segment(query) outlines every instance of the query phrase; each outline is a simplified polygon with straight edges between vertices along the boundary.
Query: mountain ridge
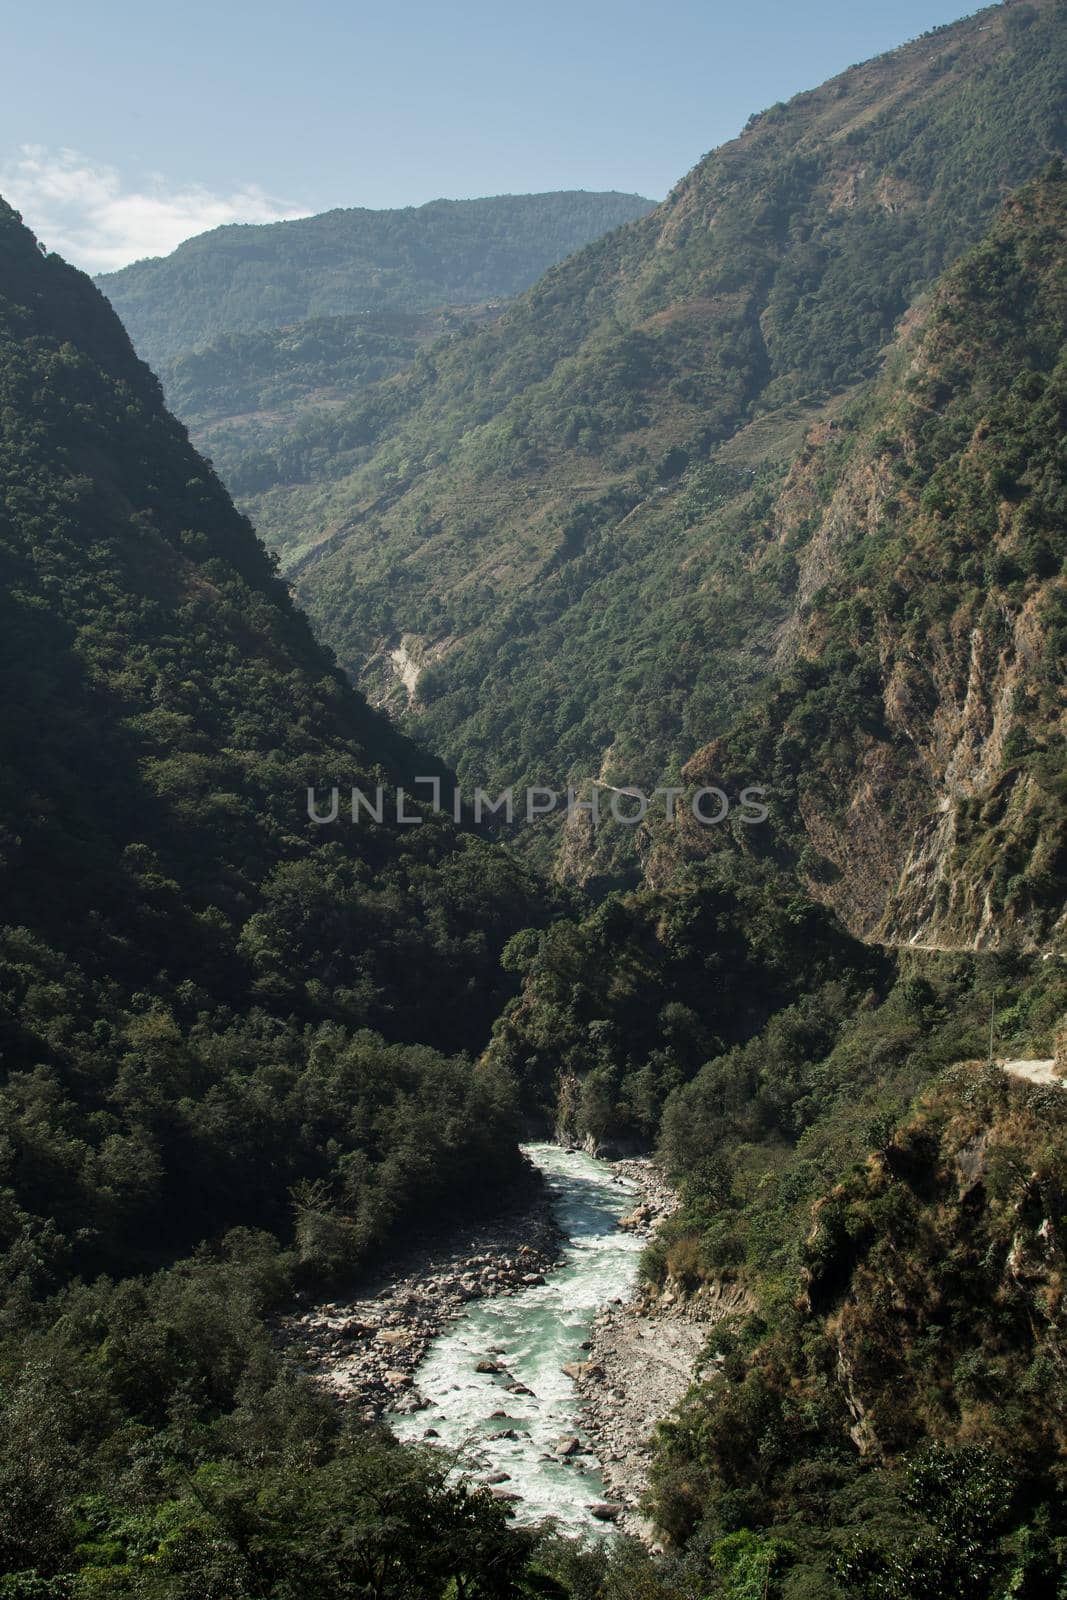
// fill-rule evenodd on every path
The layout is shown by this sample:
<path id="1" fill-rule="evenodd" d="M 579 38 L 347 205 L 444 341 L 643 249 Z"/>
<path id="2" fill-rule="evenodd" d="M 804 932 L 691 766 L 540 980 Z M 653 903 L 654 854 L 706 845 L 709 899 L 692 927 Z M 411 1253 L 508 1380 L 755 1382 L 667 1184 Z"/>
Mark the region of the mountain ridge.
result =
<path id="1" fill-rule="evenodd" d="M 560 191 L 542 194 L 496 196 L 464 201 L 439 200 L 397 209 L 337 208 L 305 218 L 266 224 L 227 224 L 185 241 L 166 257 L 149 258 L 93 280 L 112 301 L 140 352 L 154 365 L 162 365 L 220 335 L 294 325 L 309 318 L 398 309 L 414 312 L 507 297 L 528 285 L 544 268 L 600 233 L 650 209 L 654 202 L 618 192 Z"/>
<path id="2" fill-rule="evenodd" d="M 73 1272 L 152 1261 L 238 1222 L 279 1223 L 301 1181 L 317 1199 L 303 1209 L 307 1258 L 343 1263 L 381 1246 L 396 1217 L 439 1206 L 447 1167 L 482 1123 L 486 1174 L 515 1172 L 507 1093 L 470 1065 L 510 984 L 498 961 L 505 941 L 539 911 L 540 890 L 502 854 L 423 806 L 417 827 L 314 826 L 306 809 L 309 787 L 405 785 L 424 772 L 446 773 L 353 692 L 297 610 L 269 555 L 163 403 L 160 388 L 90 279 L 39 248 L 11 209 L 0 205 L 0 666 L 5 680 L 0 785 L 0 1048 L 3 1054 L 0 1239 L 10 1280 L 52 1286 Z M 390 1147 L 403 1142 L 405 1095 L 439 1107 L 438 1131 L 418 1135 L 441 1147 L 439 1176 L 404 1171 Z M 333 1211 L 347 1187 L 348 1219 Z"/>

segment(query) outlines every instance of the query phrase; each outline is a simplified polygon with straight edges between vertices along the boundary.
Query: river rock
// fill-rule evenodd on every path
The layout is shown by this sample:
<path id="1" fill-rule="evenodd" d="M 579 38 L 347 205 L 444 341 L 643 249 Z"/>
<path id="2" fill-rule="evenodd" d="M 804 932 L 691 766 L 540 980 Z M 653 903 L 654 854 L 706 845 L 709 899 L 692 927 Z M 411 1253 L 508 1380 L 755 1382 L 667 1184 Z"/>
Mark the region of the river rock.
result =
<path id="1" fill-rule="evenodd" d="M 565 1436 L 558 1440 L 554 1448 L 556 1456 L 563 1458 L 570 1458 L 580 1453 L 583 1448 L 581 1441 L 577 1436 Z"/>
<path id="2" fill-rule="evenodd" d="M 601 1502 L 590 1505 L 589 1509 L 592 1516 L 598 1520 L 606 1522 L 613 1522 L 618 1519 L 623 1509 L 621 1505 L 608 1502 Z"/>
<path id="3" fill-rule="evenodd" d="M 650 1202 L 642 1201 L 627 1215 L 619 1219 L 618 1227 L 627 1231 L 637 1231 L 647 1226 L 654 1216 L 654 1209 Z"/>
<path id="4" fill-rule="evenodd" d="M 562 1373 L 577 1382 L 595 1381 L 605 1376 L 603 1368 L 597 1362 L 586 1361 L 565 1363 L 561 1368 Z"/>
<path id="5" fill-rule="evenodd" d="M 429 1402 L 416 1392 L 412 1391 L 403 1396 L 396 1404 L 395 1408 L 398 1413 L 404 1415 L 412 1415 L 429 1408 Z"/>

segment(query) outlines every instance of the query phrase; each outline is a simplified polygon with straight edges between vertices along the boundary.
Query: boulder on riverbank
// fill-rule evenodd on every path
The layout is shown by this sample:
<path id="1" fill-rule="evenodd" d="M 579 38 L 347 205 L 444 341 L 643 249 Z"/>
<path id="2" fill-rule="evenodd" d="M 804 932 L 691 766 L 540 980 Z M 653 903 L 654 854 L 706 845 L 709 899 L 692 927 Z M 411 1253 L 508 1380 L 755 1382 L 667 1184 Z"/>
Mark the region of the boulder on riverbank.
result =
<path id="1" fill-rule="evenodd" d="M 578 1383 L 591 1382 L 604 1377 L 604 1370 L 595 1361 L 579 1361 L 565 1363 L 560 1369 L 563 1374 Z"/>

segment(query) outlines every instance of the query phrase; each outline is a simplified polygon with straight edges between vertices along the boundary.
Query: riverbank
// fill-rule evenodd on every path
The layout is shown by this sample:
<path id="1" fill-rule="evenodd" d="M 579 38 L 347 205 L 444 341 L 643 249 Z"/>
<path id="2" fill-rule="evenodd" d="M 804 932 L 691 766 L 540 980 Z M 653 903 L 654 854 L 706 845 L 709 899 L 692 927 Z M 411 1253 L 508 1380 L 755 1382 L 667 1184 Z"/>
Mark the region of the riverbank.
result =
<path id="1" fill-rule="evenodd" d="M 543 1174 L 565 1239 L 560 1259 L 540 1282 L 468 1305 L 442 1330 L 415 1376 L 426 1409 L 389 1418 L 394 1432 L 404 1441 L 433 1440 L 463 1470 L 509 1504 L 517 1522 L 531 1527 L 550 1522 L 560 1531 L 576 1538 L 600 1532 L 617 1518 L 622 1508 L 607 1498 L 596 1455 L 582 1425 L 574 1371 L 583 1361 L 597 1311 L 632 1294 L 643 1241 L 629 1224 L 644 1202 L 641 1191 L 587 1151 L 544 1142 L 527 1146 L 529 1156 Z"/>
<path id="2" fill-rule="evenodd" d="M 280 1321 L 277 1337 L 303 1371 L 368 1422 L 390 1413 L 419 1411 L 427 1404 L 415 1386 L 414 1374 L 432 1342 L 455 1315 L 473 1301 L 516 1292 L 541 1282 L 558 1260 L 564 1242 L 545 1186 L 531 1165 L 527 1179 L 508 1196 L 500 1213 L 489 1222 L 456 1227 L 447 1237 L 423 1237 L 389 1267 L 383 1267 L 355 1293 L 298 1309 Z"/>
<path id="3" fill-rule="evenodd" d="M 636 1253 L 677 1206 L 677 1196 L 650 1158 L 634 1158 L 594 1165 L 585 1153 L 544 1146 L 536 1160 L 549 1166 L 548 1184 L 533 1167 L 494 1220 L 417 1241 L 405 1255 L 350 1295 L 302 1307 L 283 1320 L 278 1335 L 303 1370 L 368 1422 L 388 1416 L 402 1437 L 431 1439 L 460 1451 L 472 1471 L 514 1504 L 521 1519 L 547 1514 L 574 1533 L 608 1522 L 647 1541 L 652 1537 L 638 1510 L 648 1484 L 654 1428 L 683 1396 L 718 1321 L 745 1306 L 739 1291 L 707 1291 L 692 1301 L 670 1282 L 654 1297 L 635 1279 Z M 634 1285 L 626 1299 L 612 1288 Z"/>
<path id="4" fill-rule="evenodd" d="M 654 1298 L 639 1283 L 631 1299 L 603 1307 L 594 1320 L 586 1359 L 572 1372 L 579 1391 L 583 1429 L 601 1466 L 607 1501 L 621 1508 L 615 1520 L 619 1529 L 649 1542 L 653 1532 L 638 1509 L 649 1485 L 654 1428 L 681 1400 L 697 1373 L 698 1363 L 722 1318 L 750 1309 L 745 1291 L 726 1287 L 706 1291 L 691 1301 L 673 1285 Z M 677 1197 L 651 1160 L 625 1160 L 611 1164 L 619 1178 L 637 1187 L 641 1198 L 621 1224 L 648 1240 L 677 1205 Z M 714 1352 L 707 1359 L 707 1371 L 715 1367 Z"/>

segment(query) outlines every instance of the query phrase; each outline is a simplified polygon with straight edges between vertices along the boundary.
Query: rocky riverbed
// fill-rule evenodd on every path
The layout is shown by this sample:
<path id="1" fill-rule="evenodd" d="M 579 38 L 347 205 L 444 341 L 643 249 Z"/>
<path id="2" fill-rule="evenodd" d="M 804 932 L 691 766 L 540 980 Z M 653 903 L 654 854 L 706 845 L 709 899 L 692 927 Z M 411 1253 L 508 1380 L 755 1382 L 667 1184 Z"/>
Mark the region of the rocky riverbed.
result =
<path id="1" fill-rule="evenodd" d="M 570 1369 L 580 1394 L 582 1426 L 599 1461 L 608 1502 L 620 1507 L 615 1523 L 623 1530 L 649 1541 L 652 1531 L 640 1514 L 639 1506 L 648 1486 L 654 1428 L 683 1397 L 704 1358 L 703 1370 L 713 1371 L 717 1363 L 712 1341 L 717 1323 L 751 1307 L 747 1294 L 736 1287 L 712 1285 L 691 1299 L 669 1280 L 655 1296 L 640 1288 L 630 1300 L 604 1307 L 594 1320 L 586 1359 Z M 627 1160 L 613 1163 L 617 1175 L 638 1187 L 642 1198 L 620 1225 L 648 1238 L 677 1205 L 677 1197 L 651 1160 Z"/>
<path id="2" fill-rule="evenodd" d="M 415 1412 L 425 1405 L 415 1386 L 414 1373 L 430 1345 L 447 1322 L 472 1301 L 510 1293 L 541 1282 L 559 1257 L 563 1239 L 543 1185 L 536 1180 L 532 1175 L 511 1197 L 503 1212 L 490 1222 L 461 1229 L 459 1241 L 425 1240 L 414 1246 L 404 1259 L 352 1296 L 299 1308 L 280 1322 L 277 1336 L 303 1370 L 370 1422 L 389 1412 Z"/>
<path id="3" fill-rule="evenodd" d="M 570 1282 L 574 1273 L 594 1269 L 613 1232 L 610 1212 L 601 1247 L 594 1236 L 574 1255 L 574 1241 L 560 1228 L 549 1191 L 532 1169 L 494 1221 L 416 1243 L 405 1259 L 350 1296 L 300 1307 L 283 1320 L 278 1335 L 304 1370 L 369 1422 L 389 1415 L 402 1435 L 448 1443 L 454 1430 L 477 1435 L 467 1466 L 521 1513 L 536 1508 L 577 1532 L 597 1520 L 649 1539 L 639 1508 L 648 1483 L 653 1430 L 687 1390 L 701 1356 L 714 1365 L 712 1338 L 718 1321 L 748 1307 L 744 1292 L 714 1286 L 692 1299 L 669 1281 L 653 1295 L 639 1285 L 630 1298 L 610 1298 L 610 1273 L 585 1312 L 585 1330 L 570 1334 L 575 1359 L 545 1365 L 554 1327 L 565 1345 L 564 1323 L 581 1313 Z M 600 1190 L 617 1183 L 626 1207 L 616 1226 L 632 1239 L 631 1254 L 675 1208 L 678 1199 L 652 1160 L 633 1158 L 600 1165 Z M 470 1319 L 457 1323 L 443 1346 L 439 1335 L 475 1302 L 492 1302 L 502 1296 L 516 1297 L 503 1323 L 486 1306 L 487 1327 L 509 1330 L 503 1344 L 494 1344 L 476 1317 L 473 1343 L 465 1338 Z M 574 1159 L 579 1171 L 566 1187 L 573 1205 L 584 1156 L 557 1150 L 539 1158 L 566 1172 Z M 460 1337 L 454 1372 L 444 1351 Z M 476 1392 L 486 1384 L 500 1397 L 494 1400 Z M 434 1360 L 418 1373 L 433 1344 Z M 633 1283 L 633 1266 L 621 1274 Z M 510 1370 L 521 1367 L 526 1383 Z"/>

